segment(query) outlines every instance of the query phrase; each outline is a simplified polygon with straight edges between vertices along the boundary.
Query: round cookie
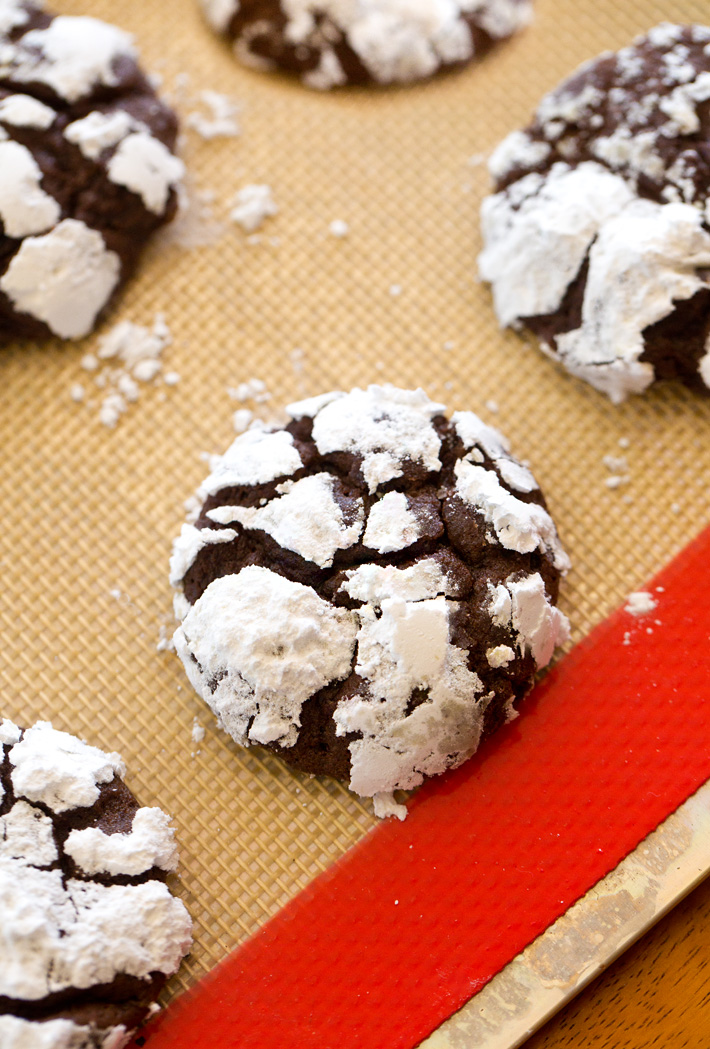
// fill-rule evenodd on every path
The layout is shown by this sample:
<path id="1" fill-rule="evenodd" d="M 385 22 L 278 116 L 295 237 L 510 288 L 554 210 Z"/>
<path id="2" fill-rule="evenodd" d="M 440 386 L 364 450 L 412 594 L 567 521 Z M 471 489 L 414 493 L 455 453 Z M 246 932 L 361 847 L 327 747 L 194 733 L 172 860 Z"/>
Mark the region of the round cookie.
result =
<path id="1" fill-rule="evenodd" d="M 176 117 L 158 98 L 137 63 L 137 53 L 129 33 L 90 17 L 51 16 L 44 11 L 40 0 L 0 0 L 0 338 L 81 338 L 91 331 L 99 316 L 135 268 L 143 246 L 154 231 L 173 217 L 177 205 L 176 186 L 183 173 L 183 164 L 173 153 L 177 132 Z"/>
<path id="2" fill-rule="evenodd" d="M 191 944 L 191 921 L 183 904 L 172 896 L 164 881 L 177 865 L 177 853 L 168 817 L 159 808 L 141 808 L 121 779 L 126 769 L 118 753 L 105 753 L 41 721 L 25 732 L 5 718 L 0 723 L 0 923 L 3 949 L 0 953 L 0 1045 L 5 1049 L 120 1049 L 154 1008 L 155 1001 L 168 975 L 175 972 Z"/>
<path id="3" fill-rule="evenodd" d="M 236 56 L 245 64 L 260 69 L 277 68 L 298 75 L 305 85 L 322 90 L 346 84 L 407 83 L 428 77 L 440 70 L 459 66 L 481 56 L 494 44 L 531 22 L 532 0 L 477 0 L 473 3 L 462 0 L 200 0 L 206 17 L 214 29 L 232 41 Z"/>
<path id="4" fill-rule="evenodd" d="M 497 192 L 482 203 L 482 224 L 485 247 L 480 257 L 480 276 L 491 283 L 500 325 L 526 326 L 538 336 L 543 349 L 616 402 L 644 390 L 656 379 L 679 379 L 694 389 L 707 392 L 710 376 L 710 27 L 662 24 L 617 53 L 606 53 L 584 66 L 543 99 L 530 126 L 507 136 L 489 161 Z"/>
<path id="5" fill-rule="evenodd" d="M 335 392 L 289 406 L 290 423 L 283 429 L 246 431 L 214 465 L 198 494 L 204 501 L 196 523 L 184 525 L 171 559 L 171 581 L 177 588 L 175 646 L 192 684 L 237 743 L 267 746 L 295 768 L 344 780 L 359 796 L 374 797 L 377 815 L 406 814 L 392 799 L 394 789 L 407 789 L 468 759 L 488 733 L 515 715 L 514 705 L 530 689 L 537 669 L 548 664 L 556 645 L 567 639 L 567 619 L 554 607 L 560 575 L 569 565 L 531 471 L 510 456 L 506 440 L 471 412 L 456 412 L 449 422 L 424 392 L 372 386 L 367 391 Z"/>

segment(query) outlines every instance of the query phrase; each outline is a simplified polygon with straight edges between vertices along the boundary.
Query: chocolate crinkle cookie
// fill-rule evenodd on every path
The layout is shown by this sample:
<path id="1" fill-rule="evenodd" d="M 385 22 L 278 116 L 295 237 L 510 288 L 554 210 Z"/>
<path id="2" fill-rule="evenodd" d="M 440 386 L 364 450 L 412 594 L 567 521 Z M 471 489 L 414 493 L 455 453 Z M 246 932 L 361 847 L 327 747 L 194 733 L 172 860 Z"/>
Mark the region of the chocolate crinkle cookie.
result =
<path id="1" fill-rule="evenodd" d="M 0 1044 L 3 1049 L 121 1049 L 141 1022 L 156 1008 L 154 1003 L 168 975 L 174 973 L 191 945 L 191 921 L 183 904 L 172 896 L 164 881 L 177 864 L 177 854 L 169 818 L 158 808 L 140 807 L 121 779 L 126 769 L 118 753 L 106 753 L 41 721 L 25 732 L 7 719 L 0 721 L 0 966 Z"/>
<path id="2" fill-rule="evenodd" d="M 88 335 L 104 308 L 134 269 L 145 242 L 156 229 L 173 217 L 177 205 L 176 186 L 183 175 L 183 164 L 173 153 L 177 132 L 176 117 L 158 98 L 138 66 L 132 37 L 120 29 L 90 17 L 53 16 L 45 12 L 40 0 L 0 0 L 0 339 L 59 337 L 70 339 Z"/>
<path id="3" fill-rule="evenodd" d="M 288 407 L 292 420 L 283 430 L 253 429 L 237 438 L 199 490 L 204 503 L 196 523 L 184 525 L 170 561 L 180 624 L 174 642 L 192 684 L 237 743 L 269 747 L 295 768 L 344 780 L 359 796 L 374 797 L 377 815 L 406 814 L 391 794 L 463 763 L 494 728 L 515 716 L 514 705 L 530 688 L 537 669 L 546 665 L 569 631 L 565 617 L 554 607 L 560 574 L 569 566 L 534 476 L 510 455 L 504 438 L 469 411 L 455 413 L 450 422 L 424 393 L 375 386 L 328 394 Z"/>
<path id="4" fill-rule="evenodd" d="M 608 53 L 587 64 L 543 100 L 530 127 L 507 136 L 489 161 L 497 192 L 483 202 L 482 221 L 485 248 L 480 258 L 480 275 L 492 284 L 496 311 L 502 325 L 525 326 L 537 335 L 543 349 L 616 402 L 644 390 L 656 379 L 678 379 L 705 393 L 710 385 L 710 27 L 662 24 L 617 53 Z"/>
<path id="5" fill-rule="evenodd" d="M 531 0 L 347 0 L 200 0 L 206 16 L 213 28 L 233 42 L 235 54 L 244 64 L 261 69 L 278 68 L 298 75 L 304 84 L 312 88 L 327 89 L 349 83 L 406 83 L 426 78 L 440 70 L 462 65 L 482 55 L 497 41 L 509 36 L 531 20 Z"/>

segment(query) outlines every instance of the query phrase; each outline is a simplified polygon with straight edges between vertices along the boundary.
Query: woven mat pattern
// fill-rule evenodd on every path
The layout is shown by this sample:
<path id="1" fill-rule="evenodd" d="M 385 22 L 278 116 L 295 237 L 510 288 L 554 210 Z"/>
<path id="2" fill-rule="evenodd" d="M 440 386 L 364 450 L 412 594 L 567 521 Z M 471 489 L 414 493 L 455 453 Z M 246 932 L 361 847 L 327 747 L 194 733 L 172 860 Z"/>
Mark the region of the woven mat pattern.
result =
<path id="1" fill-rule="evenodd" d="M 176 387 L 147 386 L 114 431 L 97 422 L 100 393 L 79 362 L 96 348 L 98 334 L 76 344 L 14 345 L 0 354 L 3 409 L 0 418 L 2 536 L 0 601 L 2 713 L 26 725 L 41 717 L 127 758 L 129 783 L 143 804 L 159 804 L 174 816 L 182 851 L 180 890 L 196 921 L 196 948 L 172 988 L 190 983 L 254 930 L 375 823 L 368 809 L 339 785 L 290 772 L 274 757 L 243 751 L 220 732 L 187 683 L 175 655 L 156 650 L 160 629 L 173 629 L 166 562 L 188 498 L 207 471 L 201 453 L 223 451 L 233 437 L 232 412 L 242 406 L 269 413 L 294 398 L 379 380 L 421 387 L 453 408 L 471 408 L 504 431 L 537 474 L 574 565 L 561 599 L 578 639 L 708 523 L 710 404 L 673 385 L 614 408 L 602 395 L 558 370 L 524 339 L 497 329 L 488 290 L 475 281 L 479 203 L 488 186 L 484 157 L 506 132 L 526 122 L 540 95 L 587 57 L 618 46 L 662 19 L 701 22 L 708 12 L 703 0 L 538 0 L 536 24 L 475 67 L 412 88 L 316 94 L 291 81 L 242 69 L 205 28 L 194 0 L 57 0 L 59 13 L 96 15 L 134 32 L 147 68 L 157 73 L 184 117 L 204 88 L 227 94 L 240 104 L 241 136 L 207 142 L 188 130 L 183 145 L 193 197 L 212 209 L 213 219 L 190 220 L 158 239 L 103 331 L 122 318 L 147 325 L 162 311 L 175 338 L 163 360 L 182 377 Z M 230 199 L 244 184 L 269 183 L 280 212 L 264 224 L 258 244 L 228 221 Z M 255 378 L 262 380 L 271 399 L 261 404 L 231 400 L 226 389 Z M 629 484 L 610 490 L 605 455 L 627 457 Z M 82 382 L 93 405 L 73 403 L 70 388 Z M 333 219 L 347 221 L 350 233 L 341 240 L 328 233 Z M 190 738 L 195 717 L 208 731 L 199 745 Z"/>

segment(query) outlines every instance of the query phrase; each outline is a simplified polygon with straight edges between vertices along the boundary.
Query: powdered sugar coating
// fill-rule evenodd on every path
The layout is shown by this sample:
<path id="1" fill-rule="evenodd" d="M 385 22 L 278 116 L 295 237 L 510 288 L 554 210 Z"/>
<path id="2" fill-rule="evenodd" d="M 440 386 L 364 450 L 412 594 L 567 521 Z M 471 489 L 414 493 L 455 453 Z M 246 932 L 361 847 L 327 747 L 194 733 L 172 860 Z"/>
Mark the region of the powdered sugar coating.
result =
<path id="1" fill-rule="evenodd" d="M 0 1015 L 0 1043 L 4 1049 L 122 1049 L 130 1040 L 131 1034 L 122 1025 L 107 1030 L 76 1023 L 67 1019 L 59 1019 L 38 1023 L 9 1015 Z"/>
<path id="2" fill-rule="evenodd" d="M 37 870 L 17 860 L 0 859 L 0 909 L 4 916 L 3 938 L 7 948 L 0 956 L 0 993 L 10 998 L 35 1001 L 58 991 L 111 982 L 119 972 L 146 979 L 152 972 L 175 972 L 189 942 L 189 920 L 182 904 L 172 896 L 164 884 L 151 880 L 138 885 L 102 885 L 70 879 L 64 885 L 61 870 Z"/>
<path id="3" fill-rule="evenodd" d="M 549 552 L 555 565 L 561 572 L 569 569 L 569 561 L 559 542 L 554 524 L 546 510 L 534 503 L 523 502 L 505 489 L 492 471 L 463 460 L 456 465 L 456 489 L 463 501 L 476 508 L 492 526 L 501 545 L 507 549 L 523 553 L 539 550 Z"/>
<path id="4" fill-rule="evenodd" d="M 49 722 L 39 722 L 24 733 L 22 740 L 13 746 L 9 756 L 13 767 L 12 782 L 16 794 L 29 800 L 42 803 L 57 813 L 79 807 L 92 805 L 99 797 L 99 785 L 110 782 L 115 775 L 122 776 L 126 771 L 120 755 L 114 753 L 108 754 L 83 742 L 70 734 L 55 730 Z"/>
<path id="5" fill-rule="evenodd" d="M 350 671 L 356 632 L 355 618 L 344 609 L 335 609 L 312 590 L 263 568 L 252 566 L 214 581 L 190 611 L 175 634 L 175 645 L 196 690 L 205 699 L 228 732 L 239 742 L 278 743 L 285 748 L 296 742 L 303 703 L 331 680 L 343 679 Z"/>
<path id="6" fill-rule="evenodd" d="M 295 481 L 287 481 L 277 487 L 278 497 L 261 507 L 222 507 L 209 513 L 213 520 L 223 524 L 238 522 L 246 529 L 264 531 L 283 547 L 324 568 L 332 565 L 335 553 L 356 543 L 362 531 L 363 523 L 362 501 L 357 502 L 349 522 L 345 518 L 342 507 L 334 495 L 334 478 L 329 474 L 321 473 Z"/>
<path id="7" fill-rule="evenodd" d="M 416 541 L 421 533 L 419 522 L 415 514 L 411 511 L 406 495 L 400 492 L 388 492 L 371 507 L 363 539 L 365 545 L 381 553 L 386 553 L 404 549 Z"/>
<path id="8" fill-rule="evenodd" d="M 234 486 L 263 484 L 281 477 L 288 477 L 302 466 L 300 455 L 294 445 L 292 436 L 284 431 L 268 432 L 260 430 L 250 430 L 238 436 L 224 455 L 216 461 L 208 478 L 201 486 L 199 494 L 205 496 L 213 494 L 221 489 Z"/>
<path id="9" fill-rule="evenodd" d="M 710 245 L 710 184 L 705 157 L 710 136 L 710 27 L 662 25 L 615 54 L 608 53 L 585 65 L 540 103 L 534 122 L 523 132 L 513 132 L 495 152 L 491 167 L 498 191 L 482 203 L 484 250 L 479 259 L 481 276 L 492 283 L 496 312 L 502 325 L 527 324 L 540 337 L 543 349 L 558 356 L 569 370 L 606 393 L 616 403 L 647 388 L 657 378 L 680 378 L 695 389 L 707 391 L 706 345 L 710 327 L 705 301 L 710 298 L 707 270 Z"/>
<path id="10" fill-rule="evenodd" d="M 405 458 L 422 464 L 427 470 L 436 471 L 442 466 L 438 457 L 440 442 L 430 420 L 443 411 L 444 406 L 429 400 L 423 391 L 401 391 L 389 386 L 370 386 L 366 391 L 355 389 L 345 396 L 325 405 L 315 416 L 312 436 L 321 455 L 340 451 L 353 452 L 363 457 L 362 472 L 371 492 L 402 474 L 402 465 Z"/>
<path id="11" fill-rule="evenodd" d="M 86 874 L 135 875 L 142 874 L 154 867 L 167 871 L 173 871 L 177 868 L 178 856 L 173 830 L 170 826 L 170 817 L 157 808 L 140 808 L 134 815 L 131 830 L 126 834 L 107 834 L 99 828 L 92 827 L 72 831 L 65 842 L 65 851 Z"/>
<path id="12" fill-rule="evenodd" d="M 36 867 L 45 867 L 50 865 L 59 857 L 54 840 L 52 820 L 39 809 L 22 800 L 18 800 L 5 816 L 0 817 L 0 859 L 7 858 L 18 860 L 23 859 L 29 864 Z"/>
<path id="13" fill-rule="evenodd" d="M 114 86 L 118 83 L 115 67 L 118 60 L 123 57 L 135 58 L 136 53 L 131 35 L 116 27 L 91 17 L 57 16 L 47 28 L 30 30 L 16 42 L 3 44 L 0 48 L 0 75 L 16 82 L 30 84 L 39 83 L 50 87 L 59 97 L 71 103 L 90 95 L 97 85 Z"/>
<path id="14" fill-rule="evenodd" d="M 183 904 L 171 895 L 158 872 L 175 867 L 176 854 L 168 817 L 157 809 L 139 809 L 130 816 L 136 802 L 118 779 L 125 769 L 118 754 L 107 754 L 41 721 L 24 733 L 8 721 L 1 722 L 0 774 L 6 789 L 0 817 L 0 999 L 0 1041 L 3 1046 L 90 1049 L 124 1046 L 140 1017 L 146 1015 L 165 975 L 175 971 L 189 946 L 191 923 Z M 106 984 L 104 1013 L 100 991 L 95 1006 L 86 1005 L 79 992 Z M 115 874 L 133 878 L 128 885 L 110 881 Z M 91 1018 L 96 1008 L 105 1019 L 99 1024 Z M 87 876 L 102 873 L 102 883 L 92 883 Z M 59 1008 L 47 995 L 62 994 Z M 133 1017 L 130 1029 L 121 1021 L 123 1016 Z M 130 822 L 125 831 L 118 829 L 128 814 Z"/>
<path id="15" fill-rule="evenodd" d="M 42 172 L 28 149 L 15 141 L 2 141 L 0 145 L 0 170 L 2 174 L 0 181 L 0 217 L 6 234 L 11 237 L 19 238 L 46 231 L 59 220 L 61 212 L 57 201 L 41 188 Z"/>
<path id="16" fill-rule="evenodd" d="M 108 165 L 108 177 L 116 184 L 125 186 L 140 196 L 147 209 L 157 215 L 164 213 L 171 190 L 177 187 L 185 172 L 184 164 L 161 141 L 144 131 L 136 131 L 122 140 Z"/>
<path id="17" fill-rule="evenodd" d="M 20 127 L 29 127 L 47 129 L 54 122 L 56 115 L 55 110 L 29 95 L 15 94 L 6 97 L 0 101 L 0 122 Z"/>
<path id="18" fill-rule="evenodd" d="M 488 49 L 493 42 L 507 37 L 531 21 L 530 0 L 339 0 L 281 0 L 251 8 L 248 2 L 239 4 L 234 0 L 200 0 L 207 19 L 217 31 L 227 33 L 234 40 L 237 56 L 247 64 L 269 68 L 272 62 L 300 74 L 304 85 L 323 90 L 349 82 L 406 83 L 428 77 L 443 67 L 459 65 Z"/>
<path id="19" fill-rule="evenodd" d="M 391 793 L 465 761 L 491 726 L 514 716 L 513 704 L 529 689 L 535 668 L 549 662 L 555 645 L 566 640 L 566 620 L 554 607 L 558 577 L 569 565 L 532 473 L 511 456 L 506 439 L 471 413 L 457 413 L 450 423 L 424 393 L 385 386 L 325 395 L 291 406 L 292 421 L 284 431 L 250 431 L 236 440 L 203 487 L 204 507 L 176 544 L 171 566 L 181 620 L 174 643 L 192 684 L 238 743 L 268 745 L 296 767 L 345 779 L 356 792 L 374 797 L 378 813 L 403 816 Z M 500 587 L 507 603 L 496 620 L 490 610 L 487 586 Z"/>
<path id="20" fill-rule="evenodd" d="M 180 535 L 174 542 L 170 562 L 170 581 L 173 586 L 178 584 L 192 565 L 200 551 L 207 545 L 211 543 L 221 543 L 230 542 L 235 538 L 237 533 L 231 529 L 218 530 L 198 529 L 186 522 L 182 527 Z"/>
<path id="21" fill-rule="evenodd" d="M 119 281 L 121 264 L 117 254 L 107 249 L 101 234 L 75 219 L 64 219 L 49 232 L 41 236 L 26 237 L 0 280 L 0 287 L 18 311 L 29 314 L 45 322 L 52 332 L 64 339 L 80 338 L 91 332 L 99 312 L 103 309 Z"/>
<path id="22" fill-rule="evenodd" d="M 0 0 L 0 33 L 6 34 L 20 26 L 26 24 L 29 19 L 29 14 L 21 0 Z"/>

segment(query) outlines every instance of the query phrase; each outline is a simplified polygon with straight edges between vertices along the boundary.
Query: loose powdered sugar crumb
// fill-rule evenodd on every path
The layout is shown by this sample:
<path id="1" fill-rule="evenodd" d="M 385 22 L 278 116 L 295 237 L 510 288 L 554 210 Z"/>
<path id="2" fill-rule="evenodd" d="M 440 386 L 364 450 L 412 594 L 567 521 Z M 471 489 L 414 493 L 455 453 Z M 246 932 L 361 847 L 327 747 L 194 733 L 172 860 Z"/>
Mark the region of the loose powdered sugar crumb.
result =
<path id="1" fill-rule="evenodd" d="M 658 601 L 647 591 L 636 591 L 628 595 L 625 607 L 625 610 L 632 615 L 639 618 L 651 613 L 658 606 Z"/>

